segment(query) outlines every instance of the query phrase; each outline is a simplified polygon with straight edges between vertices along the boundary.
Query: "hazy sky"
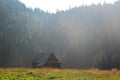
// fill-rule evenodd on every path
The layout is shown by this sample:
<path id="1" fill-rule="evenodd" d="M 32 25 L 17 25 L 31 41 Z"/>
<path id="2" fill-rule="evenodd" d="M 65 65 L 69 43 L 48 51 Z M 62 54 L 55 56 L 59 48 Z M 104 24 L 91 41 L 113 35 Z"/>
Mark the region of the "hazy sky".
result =
<path id="1" fill-rule="evenodd" d="M 25 3 L 27 7 L 29 7 L 36 8 L 36 7 L 41 9 L 45 11 L 47 11 L 51 13 L 55 13 L 57 9 L 60 10 L 64 10 L 69 9 L 70 6 L 71 8 L 77 6 L 84 5 L 82 4 L 89 5 L 93 3 L 96 4 L 101 2 L 102 4 L 104 1 L 108 3 L 112 3 L 117 0 L 19 0 L 24 3 Z"/>

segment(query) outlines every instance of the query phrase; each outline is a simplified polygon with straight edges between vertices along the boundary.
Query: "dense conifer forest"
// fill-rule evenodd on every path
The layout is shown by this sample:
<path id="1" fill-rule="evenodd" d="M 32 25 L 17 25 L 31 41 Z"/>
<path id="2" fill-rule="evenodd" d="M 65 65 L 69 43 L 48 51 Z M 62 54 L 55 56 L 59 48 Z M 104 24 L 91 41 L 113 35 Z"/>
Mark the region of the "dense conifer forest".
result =
<path id="1" fill-rule="evenodd" d="M 36 8 L 35 9 L 27 8 L 24 4 L 17 0 L 0 0 L 0 67 L 31 67 L 32 63 L 33 55 L 40 52 L 54 52 L 57 57 L 59 58 L 62 63 L 62 67 L 65 68 L 96 68 L 103 69 L 120 68 L 120 14 L 120 1 L 117 1 L 113 4 L 107 4 L 107 3 L 87 6 L 85 5 L 79 7 L 75 7 L 70 9 L 66 11 L 59 11 L 54 14 L 48 13 Z"/>

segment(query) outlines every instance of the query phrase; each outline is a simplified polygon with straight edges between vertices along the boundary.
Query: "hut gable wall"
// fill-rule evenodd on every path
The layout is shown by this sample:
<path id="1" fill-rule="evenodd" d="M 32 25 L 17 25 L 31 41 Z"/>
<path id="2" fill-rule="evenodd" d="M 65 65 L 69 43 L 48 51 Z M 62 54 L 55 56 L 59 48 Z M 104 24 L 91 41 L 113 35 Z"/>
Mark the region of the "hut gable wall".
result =
<path id="1" fill-rule="evenodd" d="M 51 63 L 54 62 L 59 63 L 59 62 L 55 55 L 51 54 L 48 59 L 47 62 L 47 63 Z"/>

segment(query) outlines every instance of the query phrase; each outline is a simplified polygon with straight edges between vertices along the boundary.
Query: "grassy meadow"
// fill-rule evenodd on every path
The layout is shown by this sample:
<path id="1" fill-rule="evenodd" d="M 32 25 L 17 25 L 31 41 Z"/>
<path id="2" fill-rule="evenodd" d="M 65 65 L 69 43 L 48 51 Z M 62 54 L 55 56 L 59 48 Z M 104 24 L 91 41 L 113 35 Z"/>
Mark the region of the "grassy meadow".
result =
<path id="1" fill-rule="evenodd" d="M 120 80 L 120 71 L 119 71 L 115 69 L 110 70 L 110 71 L 106 70 L 102 70 L 92 69 L 88 70 L 72 69 L 46 69 L 48 68 L 40 69 L 32 69 L 18 68 L 12 69 L 14 68 L 8 68 L 2 69 L 1 67 L 0 72 L 0 80 Z"/>

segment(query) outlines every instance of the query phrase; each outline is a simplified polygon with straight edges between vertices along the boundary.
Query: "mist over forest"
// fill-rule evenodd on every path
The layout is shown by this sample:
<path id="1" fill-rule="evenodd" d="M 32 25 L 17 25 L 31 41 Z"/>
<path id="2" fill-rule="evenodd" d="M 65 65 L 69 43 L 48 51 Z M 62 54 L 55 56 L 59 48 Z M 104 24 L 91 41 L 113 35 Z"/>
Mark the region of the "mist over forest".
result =
<path id="1" fill-rule="evenodd" d="M 62 68 L 96 68 L 103 69 L 120 68 L 120 1 L 116 1 L 114 4 L 110 4 L 104 3 L 103 5 L 99 3 L 99 4 L 95 5 L 93 4 L 89 6 L 85 6 L 75 7 L 70 9 L 66 11 L 59 11 L 55 14 L 51 14 L 47 12 L 45 12 L 37 8 L 34 9 L 28 8 L 22 3 L 17 0 L 0 0 L 0 67 L 31 67 L 32 65 L 33 56 L 38 53 L 43 52 L 53 52 L 58 58 L 62 63 L 62 65 L 61 63 Z"/>

